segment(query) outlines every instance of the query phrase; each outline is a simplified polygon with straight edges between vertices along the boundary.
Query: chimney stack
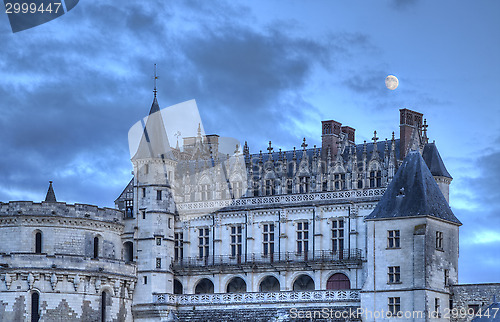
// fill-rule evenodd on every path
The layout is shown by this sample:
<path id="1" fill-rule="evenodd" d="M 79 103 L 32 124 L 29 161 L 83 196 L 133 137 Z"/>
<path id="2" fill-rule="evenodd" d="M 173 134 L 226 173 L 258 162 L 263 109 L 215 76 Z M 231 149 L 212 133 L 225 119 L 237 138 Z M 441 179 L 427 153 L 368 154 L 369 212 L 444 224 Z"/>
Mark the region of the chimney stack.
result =
<path id="1" fill-rule="evenodd" d="M 411 145 L 412 135 L 417 135 L 420 139 L 421 135 L 423 118 L 423 114 L 404 108 L 406 109 L 400 109 L 400 159 L 403 160 L 407 154 L 409 149 Z M 417 133 L 413 134 L 415 130 Z"/>
<path id="2" fill-rule="evenodd" d="M 341 132 L 345 133 L 347 136 L 348 142 L 352 144 L 356 143 L 355 142 L 355 129 L 351 127 L 347 126 L 342 126 L 341 128 Z"/>
<path id="3" fill-rule="evenodd" d="M 329 149 L 333 158 L 337 153 L 337 143 L 340 137 L 341 129 L 342 124 L 336 121 L 332 120 L 322 121 L 322 147 L 321 156 L 325 161 L 327 158 L 327 154 Z"/>

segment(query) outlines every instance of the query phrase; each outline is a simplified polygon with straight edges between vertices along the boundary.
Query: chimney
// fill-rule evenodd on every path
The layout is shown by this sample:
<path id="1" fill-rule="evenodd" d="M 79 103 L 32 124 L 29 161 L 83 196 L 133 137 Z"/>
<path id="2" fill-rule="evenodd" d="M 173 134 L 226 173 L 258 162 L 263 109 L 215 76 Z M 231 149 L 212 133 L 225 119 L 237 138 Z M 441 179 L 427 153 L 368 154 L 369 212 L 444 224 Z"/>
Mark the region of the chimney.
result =
<path id="1" fill-rule="evenodd" d="M 347 126 L 342 126 L 340 131 L 346 134 L 347 134 L 347 138 L 349 143 L 354 144 L 355 142 L 355 129 L 351 127 Z"/>
<path id="2" fill-rule="evenodd" d="M 403 160 L 407 154 L 409 148 L 411 144 L 411 140 L 413 135 L 413 131 L 418 131 L 414 134 L 419 136 L 422 129 L 423 114 L 418 112 L 407 109 L 400 109 L 400 159 Z"/>
<path id="3" fill-rule="evenodd" d="M 321 157 L 325 160 L 327 159 L 327 155 L 329 148 L 332 158 L 337 154 L 337 143 L 339 139 L 341 130 L 341 126 L 342 124 L 333 120 L 329 120 L 327 121 L 322 121 L 322 148 Z"/>

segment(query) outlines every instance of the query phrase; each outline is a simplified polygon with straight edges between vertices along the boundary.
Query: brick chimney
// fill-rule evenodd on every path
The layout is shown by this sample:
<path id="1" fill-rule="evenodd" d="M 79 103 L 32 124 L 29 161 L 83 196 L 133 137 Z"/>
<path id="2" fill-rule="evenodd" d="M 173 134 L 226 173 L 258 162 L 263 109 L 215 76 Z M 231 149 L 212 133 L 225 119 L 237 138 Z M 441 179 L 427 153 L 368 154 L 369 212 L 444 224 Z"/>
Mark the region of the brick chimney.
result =
<path id="1" fill-rule="evenodd" d="M 322 121 L 322 157 L 325 161 L 327 158 L 327 154 L 329 147 L 332 158 L 334 158 L 337 153 L 337 143 L 339 139 L 341 130 L 341 126 L 342 124 L 333 120 L 326 121 Z"/>
<path id="2" fill-rule="evenodd" d="M 422 130 L 423 114 L 418 112 L 407 109 L 400 109 L 400 160 L 404 159 L 406 155 L 411 144 L 412 135 L 414 131 L 418 131 L 415 134 L 420 136 L 420 131 Z"/>
<path id="3" fill-rule="evenodd" d="M 349 143 L 354 144 L 355 142 L 355 129 L 351 127 L 347 126 L 342 126 L 340 131 L 346 134 L 347 134 L 347 138 Z"/>

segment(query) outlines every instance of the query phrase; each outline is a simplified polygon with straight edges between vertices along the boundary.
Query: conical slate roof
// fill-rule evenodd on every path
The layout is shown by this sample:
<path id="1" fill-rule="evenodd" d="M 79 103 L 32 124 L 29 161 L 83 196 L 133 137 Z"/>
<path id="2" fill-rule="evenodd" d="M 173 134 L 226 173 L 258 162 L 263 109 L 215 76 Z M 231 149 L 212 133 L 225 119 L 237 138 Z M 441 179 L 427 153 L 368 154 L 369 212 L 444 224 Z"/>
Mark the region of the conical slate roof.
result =
<path id="1" fill-rule="evenodd" d="M 53 191 L 52 181 L 49 181 L 49 187 L 46 195 L 45 202 L 57 202 L 54 190 Z"/>
<path id="2" fill-rule="evenodd" d="M 442 160 L 435 144 L 436 143 L 427 143 L 424 148 L 422 156 L 426 163 L 430 171 L 433 176 L 440 176 L 447 177 L 451 179 L 453 178 L 448 172 Z"/>
<path id="3" fill-rule="evenodd" d="M 136 153 L 132 158 L 132 160 L 141 159 L 157 158 L 169 154 L 171 149 L 165 129 L 161 113 L 156 97 L 154 97 L 154 100 L 142 134 L 141 140 Z"/>
<path id="4" fill-rule="evenodd" d="M 429 216 L 455 223 L 461 226 L 461 223 L 454 215 L 431 173 L 422 157 L 418 151 L 410 151 L 404 160 L 383 196 L 372 213 L 365 218 L 368 220 L 405 217 L 425 216 Z"/>

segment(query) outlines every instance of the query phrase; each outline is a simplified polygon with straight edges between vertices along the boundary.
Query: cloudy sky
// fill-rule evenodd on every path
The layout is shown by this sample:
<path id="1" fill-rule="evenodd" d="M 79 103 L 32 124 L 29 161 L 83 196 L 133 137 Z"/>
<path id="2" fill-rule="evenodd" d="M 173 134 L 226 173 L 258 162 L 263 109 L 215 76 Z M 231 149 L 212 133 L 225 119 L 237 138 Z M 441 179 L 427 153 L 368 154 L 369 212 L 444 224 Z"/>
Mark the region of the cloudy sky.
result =
<path id="1" fill-rule="evenodd" d="M 370 139 L 376 129 L 380 138 L 390 138 L 392 131 L 399 133 L 399 108 L 405 107 L 422 112 L 428 120 L 430 141 L 434 139 L 453 179 L 451 187 L 451 207 L 463 223 L 460 240 L 460 282 L 499 282 L 500 253 L 500 77 L 500 1 L 421 1 L 415 0 L 367 1 L 140 1 L 82 0 L 74 9 L 58 19 L 32 29 L 12 34 L 6 13 L 0 13 L 0 201 L 19 200 L 43 200 L 49 180 L 53 180 L 58 200 L 110 206 L 131 178 L 127 136 L 128 129 L 149 111 L 152 102 L 153 64 L 158 64 L 158 97 L 161 108 L 196 98 L 206 132 L 247 140 L 252 153 L 265 148 L 270 139 L 276 148 L 290 149 L 306 137 L 310 146 L 321 144 L 320 120 L 333 119 L 355 128 L 357 143 Z M 400 85 L 394 92 L 385 88 L 384 79 L 389 73 L 399 77 Z"/>

